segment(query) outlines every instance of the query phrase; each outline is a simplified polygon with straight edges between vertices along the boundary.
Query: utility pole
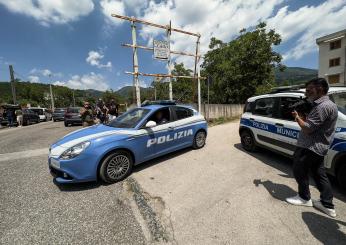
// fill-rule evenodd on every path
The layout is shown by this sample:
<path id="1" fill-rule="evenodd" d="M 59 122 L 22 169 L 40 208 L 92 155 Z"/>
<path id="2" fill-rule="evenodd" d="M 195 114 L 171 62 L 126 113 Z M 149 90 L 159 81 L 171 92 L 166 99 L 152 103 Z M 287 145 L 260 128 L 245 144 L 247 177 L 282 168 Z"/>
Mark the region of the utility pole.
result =
<path id="1" fill-rule="evenodd" d="M 73 94 L 73 105 L 75 108 L 75 97 L 74 90 L 72 90 Z"/>
<path id="2" fill-rule="evenodd" d="M 169 27 L 167 29 L 167 39 L 169 51 L 168 56 L 167 64 L 168 68 L 169 82 L 169 100 L 173 100 L 172 85 L 172 78 L 170 77 L 171 73 L 171 53 L 170 44 L 171 28 L 171 20 L 169 23 Z"/>
<path id="3" fill-rule="evenodd" d="M 11 80 L 10 84 L 11 82 L 11 87 L 13 102 L 13 104 L 16 104 L 16 95 L 15 82 L 14 75 L 13 66 L 11 65 L 9 65 L 10 75 Z"/>
<path id="4" fill-rule="evenodd" d="M 136 26 L 134 21 L 132 21 L 131 30 L 132 28 L 132 32 L 133 50 L 133 59 L 134 77 L 134 85 L 135 89 L 137 106 L 139 107 L 141 106 L 140 95 L 139 80 L 138 75 L 139 77 L 138 70 L 138 61 L 137 50 L 136 31 Z"/>
<path id="5" fill-rule="evenodd" d="M 54 100 L 52 90 L 52 86 L 50 83 L 50 90 L 51 104 L 52 110 L 53 112 L 55 107 L 54 104 Z"/>
<path id="6" fill-rule="evenodd" d="M 198 69 L 197 67 L 198 71 L 197 73 L 198 75 L 198 79 L 197 77 L 198 83 L 198 110 L 201 114 L 201 91 L 200 76 L 200 67 L 198 63 Z"/>

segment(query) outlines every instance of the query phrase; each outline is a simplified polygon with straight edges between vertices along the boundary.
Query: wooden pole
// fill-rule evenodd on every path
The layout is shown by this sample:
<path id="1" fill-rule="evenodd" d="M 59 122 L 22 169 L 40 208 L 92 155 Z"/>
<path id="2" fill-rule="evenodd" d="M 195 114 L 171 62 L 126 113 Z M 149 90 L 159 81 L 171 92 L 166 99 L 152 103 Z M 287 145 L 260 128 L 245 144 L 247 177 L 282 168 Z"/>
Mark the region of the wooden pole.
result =
<path id="1" fill-rule="evenodd" d="M 13 66 L 11 65 L 9 65 L 10 74 L 11 82 L 10 81 L 11 87 L 13 102 L 13 104 L 16 104 L 16 95 L 15 82 L 14 75 Z"/>
<path id="2" fill-rule="evenodd" d="M 139 108 L 141 106 L 140 95 L 139 81 L 138 74 L 138 60 L 136 42 L 136 27 L 134 22 L 133 20 L 131 25 L 132 33 L 133 48 L 133 58 L 134 82 L 136 103 Z"/>
<path id="3" fill-rule="evenodd" d="M 169 99 L 172 100 L 173 100 L 172 84 L 171 69 L 171 61 L 170 48 L 170 44 L 171 28 L 171 20 L 169 23 L 169 28 L 167 30 L 167 39 L 169 46 L 168 45 L 169 49 L 168 60 L 167 59 L 168 72 L 169 78 L 168 76 L 169 82 Z"/>

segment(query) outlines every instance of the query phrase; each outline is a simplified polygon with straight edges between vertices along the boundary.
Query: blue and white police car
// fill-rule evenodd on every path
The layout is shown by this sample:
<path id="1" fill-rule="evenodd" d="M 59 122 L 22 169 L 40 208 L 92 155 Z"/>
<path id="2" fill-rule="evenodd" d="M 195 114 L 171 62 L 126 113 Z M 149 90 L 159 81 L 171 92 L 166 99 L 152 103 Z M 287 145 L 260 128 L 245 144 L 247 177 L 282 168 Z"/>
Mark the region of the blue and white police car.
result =
<path id="1" fill-rule="evenodd" d="M 51 145 L 48 160 L 50 169 L 53 174 L 57 183 L 70 183 L 91 181 L 95 181 L 99 178 L 108 183 L 113 183 L 121 180 L 127 177 L 131 172 L 133 166 L 168 153 L 189 147 L 192 147 L 196 149 L 201 148 L 205 145 L 207 133 L 207 124 L 204 117 L 191 107 L 178 105 L 164 102 L 164 103 L 153 104 L 132 109 L 107 124 L 100 124 L 81 129 L 70 133 Z"/>
<path id="2" fill-rule="evenodd" d="M 292 116 L 292 105 L 300 101 L 305 97 L 304 93 L 304 89 L 288 90 L 283 89 L 279 92 L 252 97 L 247 100 L 240 123 L 239 133 L 241 138 L 241 142 L 244 149 L 248 151 L 254 151 L 261 148 L 265 148 L 292 157 L 295 149 L 300 130 L 300 128 Z M 338 116 L 334 138 L 327 155 L 324 160 L 327 171 L 336 177 L 341 187 L 346 188 L 346 87 L 330 87 L 328 94 L 331 100 L 335 102 L 338 108 Z"/>

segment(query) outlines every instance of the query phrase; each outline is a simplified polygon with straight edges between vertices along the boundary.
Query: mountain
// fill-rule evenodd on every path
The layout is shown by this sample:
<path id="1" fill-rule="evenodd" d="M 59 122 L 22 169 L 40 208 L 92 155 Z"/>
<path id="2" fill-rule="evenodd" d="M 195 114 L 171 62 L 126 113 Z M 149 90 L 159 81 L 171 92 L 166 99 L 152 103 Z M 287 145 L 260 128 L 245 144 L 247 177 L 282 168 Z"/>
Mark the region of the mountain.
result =
<path id="1" fill-rule="evenodd" d="M 297 67 L 286 67 L 286 68 L 282 73 L 277 67 L 275 70 L 275 80 L 278 85 L 287 85 L 304 83 L 313 78 L 318 76 L 318 70 L 305 68 Z"/>
<path id="2" fill-rule="evenodd" d="M 124 98 L 132 98 L 133 88 L 132 86 L 126 86 L 116 91 L 117 94 Z M 152 88 L 148 88 L 140 87 L 141 98 L 147 99 L 145 98 L 147 97 L 151 97 L 153 93 L 153 92 Z"/>

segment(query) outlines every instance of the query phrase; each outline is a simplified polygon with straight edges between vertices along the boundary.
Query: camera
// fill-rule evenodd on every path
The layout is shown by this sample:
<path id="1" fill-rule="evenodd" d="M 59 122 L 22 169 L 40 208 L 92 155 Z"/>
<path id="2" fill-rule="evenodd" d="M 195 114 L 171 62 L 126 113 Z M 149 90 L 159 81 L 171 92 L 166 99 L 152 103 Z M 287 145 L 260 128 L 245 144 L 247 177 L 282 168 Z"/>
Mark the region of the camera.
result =
<path id="1" fill-rule="evenodd" d="M 313 103 L 309 101 L 305 98 L 289 106 L 289 109 L 297 111 L 300 114 L 306 115 L 309 114 L 313 107 Z"/>

